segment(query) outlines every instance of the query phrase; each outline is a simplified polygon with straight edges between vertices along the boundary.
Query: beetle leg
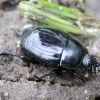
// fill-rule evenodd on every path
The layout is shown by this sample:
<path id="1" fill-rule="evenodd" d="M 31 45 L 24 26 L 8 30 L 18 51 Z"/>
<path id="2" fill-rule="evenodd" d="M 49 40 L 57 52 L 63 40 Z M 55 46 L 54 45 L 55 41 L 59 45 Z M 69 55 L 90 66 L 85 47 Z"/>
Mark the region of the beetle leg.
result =
<path id="1" fill-rule="evenodd" d="M 44 81 L 43 78 L 49 76 L 53 74 L 55 74 L 55 72 L 49 72 L 51 73 L 44 74 L 44 75 L 39 77 L 36 75 L 33 76 L 37 78 L 36 82 L 37 80 L 37 82 Z"/>
<path id="2" fill-rule="evenodd" d="M 24 56 L 19 56 L 20 59 L 27 63 L 33 63 L 33 61 L 31 59 Z"/>
<path id="3" fill-rule="evenodd" d="M 43 78 L 49 76 L 53 74 L 55 74 L 55 72 L 49 72 L 51 73 L 44 74 L 44 75 L 39 77 L 36 75 L 33 76 L 37 78 L 36 82 L 37 80 L 37 82 L 44 81 L 46 80 L 43 80 Z"/>
<path id="4" fill-rule="evenodd" d="M 74 79 L 73 82 L 74 84 L 76 84 L 76 85 L 82 85 L 86 81 L 84 79 L 82 76 L 80 76 L 80 73 L 77 73 L 77 71 L 76 70 L 72 70 L 73 74 L 74 74 Z M 80 72 L 78 71 L 78 72 Z"/>
<path id="5" fill-rule="evenodd" d="M 8 55 L 16 56 L 14 55 L 9 53 L 3 52 L 4 53 L 0 53 L 0 56 L 3 56 L 1 55 L 6 56 L 10 56 Z"/>
<path id="6" fill-rule="evenodd" d="M 49 76 L 56 73 L 54 72 L 59 69 L 58 68 L 54 68 L 53 70 L 48 73 L 43 75 L 43 76 L 38 77 L 37 75 L 34 75 L 35 78 L 37 78 L 36 82 L 37 80 L 37 82 L 44 81 L 43 78 Z"/>
<path id="7" fill-rule="evenodd" d="M 1 55 L 6 56 L 10 56 L 8 55 L 13 56 L 14 56 L 19 58 L 28 64 L 33 62 L 31 59 L 24 56 L 16 55 L 4 52 L 2 53 L 0 53 L 0 56 L 3 56 Z"/>

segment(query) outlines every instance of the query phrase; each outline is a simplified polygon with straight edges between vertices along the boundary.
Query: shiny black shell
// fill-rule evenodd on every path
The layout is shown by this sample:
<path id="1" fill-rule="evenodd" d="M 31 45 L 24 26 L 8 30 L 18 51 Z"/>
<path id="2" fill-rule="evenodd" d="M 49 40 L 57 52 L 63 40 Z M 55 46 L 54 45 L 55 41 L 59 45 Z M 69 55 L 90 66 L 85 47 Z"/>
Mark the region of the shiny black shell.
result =
<path id="1" fill-rule="evenodd" d="M 59 67 L 64 68 L 74 69 L 78 67 L 82 67 L 82 60 L 85 55 L 86 54 L 88 53 L 87 49 L 82 45 L 78 41 L 68 34 L 60 31 L 56 29 L 43 27 L 41 28 L 31 29 L 30 31 L 26 32 L 22 38 L 20 45 L 21 50 L 24 54 L 25 55 L 30 58 L 34 60 L 34 58 L 49 65 L 51 65 L 55 67 Z"/>

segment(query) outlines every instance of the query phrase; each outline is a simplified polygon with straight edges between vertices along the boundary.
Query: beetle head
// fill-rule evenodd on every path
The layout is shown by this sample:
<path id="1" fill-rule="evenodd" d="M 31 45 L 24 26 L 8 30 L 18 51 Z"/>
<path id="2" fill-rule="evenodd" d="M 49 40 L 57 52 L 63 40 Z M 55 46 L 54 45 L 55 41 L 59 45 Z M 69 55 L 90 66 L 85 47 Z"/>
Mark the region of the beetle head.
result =
<path id="1" fill-rule="evenodd" d="M 93 55 L 86 54 L 83 59 L 83 65 L 84 67 L 89 69 L 90 70 L 94 73 L 96 73 L 97 72 L 96 68 L 98 65 L 98 63 L 96 59 Z"/>

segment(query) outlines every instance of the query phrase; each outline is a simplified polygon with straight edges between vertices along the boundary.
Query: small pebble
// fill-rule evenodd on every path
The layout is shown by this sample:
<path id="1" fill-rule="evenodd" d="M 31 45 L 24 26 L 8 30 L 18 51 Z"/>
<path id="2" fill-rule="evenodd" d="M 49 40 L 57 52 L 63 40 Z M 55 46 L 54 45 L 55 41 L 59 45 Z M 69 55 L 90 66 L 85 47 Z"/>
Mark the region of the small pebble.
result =
<path id="1" fill-rule="evenodd" d="M 4 83 L 0 80 L 0 86 L 3 86 Z"/>
<path id="2" fill-rule="evenodd" d="M 88 100 L 88 97 L 86 97 L 86 100 Z"/>
<path id="3" fill-rule="evenodd" d="M 7 91 L 5 94 L 4 92 L 4 96 L 6 96 L 6 98 L 9 94 Z"/>
<path id="4" fill-rule="evenodd" d="M 83 92 L 86 94 L 89 92 L 86 90 Z"/>

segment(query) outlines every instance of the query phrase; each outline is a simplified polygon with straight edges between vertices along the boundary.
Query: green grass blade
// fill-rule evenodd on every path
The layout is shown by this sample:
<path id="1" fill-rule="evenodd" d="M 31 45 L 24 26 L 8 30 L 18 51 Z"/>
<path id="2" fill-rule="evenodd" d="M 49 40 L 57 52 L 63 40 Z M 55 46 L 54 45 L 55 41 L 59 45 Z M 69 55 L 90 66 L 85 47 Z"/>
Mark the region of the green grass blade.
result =
<path id="1" fill-rule="evenodd" d="M 48 7 L 44 7 L 44 9 L 43 7 L 44 11 L 49 12 L 62 17 L 62 18 L 66 18 L 77 19 L 78 17 L 74 14 L 64 11 L 63 12 L 59 9 Z"/>
<path id="2" fill-rule="evenodd" d="M 66 26 L 60 23 L 53 21 L 50 19 L 43 17 L 44 16 L 39 17 L 36 13 L 28 12 L 23 11 L 23 13 L 24 15 L 29 17 L 30 18 L 31 18 L 43 23 L 53 27 L 54 28 L 56 28 L 65 32 L 69 32 L 75 34 L 82 34 L 82 32 L 78 27 L 74 28 L 70 26 Z"/>
<path id="3" fill-rule="evenodd" d="M 49 2 L 45 0 L 39 0 L 37 1 L 45 6 L 49 6 L 48 7 L 60 9 L 62 11 L 64 11 L 69 12 L 78 16 L 82 14 L 78 11 L 78 10 L 67 7 L 57 4 L 53 3 L 54 2 Z"/>

